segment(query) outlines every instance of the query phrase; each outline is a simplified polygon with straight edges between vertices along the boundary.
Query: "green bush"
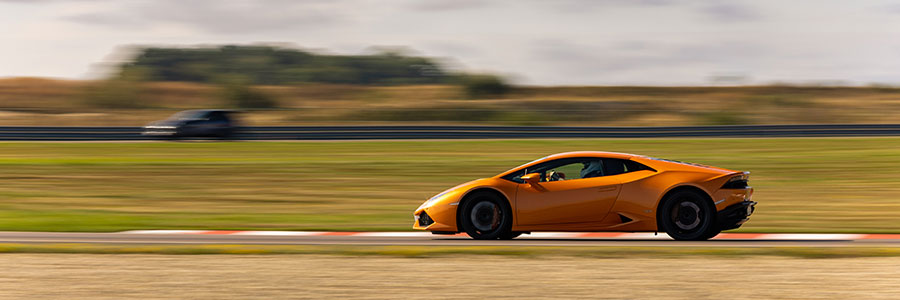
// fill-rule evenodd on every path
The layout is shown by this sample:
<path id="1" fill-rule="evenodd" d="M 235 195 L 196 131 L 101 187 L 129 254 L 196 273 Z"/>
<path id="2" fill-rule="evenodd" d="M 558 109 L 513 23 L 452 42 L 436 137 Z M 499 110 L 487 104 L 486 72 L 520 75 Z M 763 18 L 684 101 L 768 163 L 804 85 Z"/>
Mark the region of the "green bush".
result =
<path id="1" fill-rule="evenodd" d="M 444 69 L 435 59 L 411 55 L 402 51 L 388 50 L 368 55 L 339 55 L 321 54 L 299 49 L 271 46 L 254 46 L 226 45 L 205 47 L 148 48 L 140 49 L 134 60 L 118 66 L 123 70 L 135 67 L 146 68 L 153 81 L 182 81 L 207 83 L 214 82 L 223 74 L 242 74 L 250 85 L 287 85 L 299 83 L 324 83 L 377 85 L 392 84 L 432 84 L 445 83 L 449 76 Z"/>
<path id="2" fill-rule="evenodd" d="M 473 99 L 502 96 L 511 90 L 511 86 L 498 76 L 492 75 L 467 75 L 462 80 L 463 87 L 468 98 Z"/>

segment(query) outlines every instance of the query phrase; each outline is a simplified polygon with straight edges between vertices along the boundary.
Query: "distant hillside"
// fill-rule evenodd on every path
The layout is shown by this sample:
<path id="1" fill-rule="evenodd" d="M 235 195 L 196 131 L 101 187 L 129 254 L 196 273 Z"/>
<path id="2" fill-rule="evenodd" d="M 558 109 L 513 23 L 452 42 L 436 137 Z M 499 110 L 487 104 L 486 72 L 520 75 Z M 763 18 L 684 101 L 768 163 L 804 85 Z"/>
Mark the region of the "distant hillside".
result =
<path id="1" fill-rule="evenodd" d="M 410 56 L 394 51 L 385 51 L 371 55 L 331 55 L 319 54 L 301 50 L 266 46 L 230 46 L 191 48 L 147 48 L 140 51 L 133 61 L 120 66 L 121 73 L 138 72 L 147 80 L 210 83 L 220 83 L 237 77 L 249 84 L 268 85 L 281 85 L 301 83 L 318 83 L 378 85 L 413 84 L 433 84 L 447 82 L 449 74 L 431 58 Z"/>

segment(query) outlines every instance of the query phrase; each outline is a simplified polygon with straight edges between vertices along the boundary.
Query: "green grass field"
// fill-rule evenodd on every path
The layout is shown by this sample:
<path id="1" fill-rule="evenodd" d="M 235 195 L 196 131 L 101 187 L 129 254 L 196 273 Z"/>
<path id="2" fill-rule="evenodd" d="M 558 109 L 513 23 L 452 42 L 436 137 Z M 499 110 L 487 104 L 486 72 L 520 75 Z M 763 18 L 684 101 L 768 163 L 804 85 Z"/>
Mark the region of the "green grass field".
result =
<path id="1" fill-rule="evenodd" d="M 602 150 L 634 153 L 751 171 L 751 184 L 756 190 L 754 200 L 760 202 L 756 215 L 740 231 L 757 232 L 900 232 L 900 138 L 782 138 L 774 139 L 607 139 L 573 140 L 303 142 L 66 143 L 12 142 L 0 144 L 0 230 L 87 231 L 111 231 L 141 229 L 326 230 L 409 230 L 412 223 L 411 211 L 427 198 L 458 183 L 492 175 L 547 154 L 578 150 Z"/>

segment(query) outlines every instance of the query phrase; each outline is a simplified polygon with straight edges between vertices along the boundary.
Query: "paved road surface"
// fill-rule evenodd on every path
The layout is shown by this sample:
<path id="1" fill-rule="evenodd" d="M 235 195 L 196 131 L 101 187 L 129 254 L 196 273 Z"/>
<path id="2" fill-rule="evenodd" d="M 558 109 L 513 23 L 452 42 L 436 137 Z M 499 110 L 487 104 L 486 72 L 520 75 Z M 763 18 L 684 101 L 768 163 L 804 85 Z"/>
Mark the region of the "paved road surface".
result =
<path id="1" fill-rule="evenodd" d="M 0 232 L 0 243 L 86 243 L 109 244 L 234 244 L 257 245 L 371 245 L 375 246 L 396 245 L 474 246 L 479 245 L 502 246 L 649 246 L 672 247 L 831 247 L 858 246 L 900 247 L 900 235 L 886 235 L 874 238 L 853 238 L 860 235 L 844 235 L 840 234 L 808 235 L 777 234 L 773 235 L 747 234 L 724 234 L 715 240 L 700 242 L 671 241 L 663 233 L 656 237 L 651 234 L 626 234 L 619 237 L 592 237 L 588 234 L 580 234 L 584 237 L 574 237 L 570 234 L 538 233 L 523 236 L 515 240 L 499 241 L 483 241 L 473 240 L 463 235 L 452 236 L 426 235 L 418 232 L 398 233 L 330 233 L 295 235 L 290 234 L 295 232 L 246 232 L 212 231 L 202 234 L 195 234 L 175 231 L 147 232 L 136 231 L 117 233 L 61 233 L 39 232 Z"/>

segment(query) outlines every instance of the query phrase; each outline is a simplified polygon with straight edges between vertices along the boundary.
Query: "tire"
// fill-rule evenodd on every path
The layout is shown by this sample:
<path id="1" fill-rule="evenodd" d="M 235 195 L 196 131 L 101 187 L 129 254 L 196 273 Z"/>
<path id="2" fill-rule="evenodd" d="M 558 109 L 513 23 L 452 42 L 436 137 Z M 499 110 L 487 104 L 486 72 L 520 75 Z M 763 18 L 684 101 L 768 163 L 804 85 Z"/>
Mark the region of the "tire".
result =
<path id="1" fill-rule="evenodd" d="M 512 221 L 511 209 L 507 201 L 490 192 L 477 192 L 467 197 L 468 198 L 462 203 L 460 219 L 462 228 L 472 239 L 485 240 L 505 238 L 509 239 L 515 237 L 511 231 Z"/>
<path id="2" fill-rule="evenodd" d="M 666 197 L 659 209 L 658 220 L 662 229 L 671 237 L 676 240 L 687 240 L 692 241 L 707 240 L 715 236 L 721 231 L 716 222 L 716 213 L 715 208 L 709 200 L 705 196 L 693 191 L 686 190 L 676 192 Z"/>

